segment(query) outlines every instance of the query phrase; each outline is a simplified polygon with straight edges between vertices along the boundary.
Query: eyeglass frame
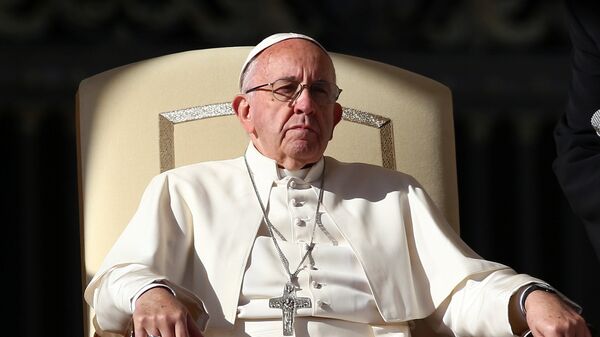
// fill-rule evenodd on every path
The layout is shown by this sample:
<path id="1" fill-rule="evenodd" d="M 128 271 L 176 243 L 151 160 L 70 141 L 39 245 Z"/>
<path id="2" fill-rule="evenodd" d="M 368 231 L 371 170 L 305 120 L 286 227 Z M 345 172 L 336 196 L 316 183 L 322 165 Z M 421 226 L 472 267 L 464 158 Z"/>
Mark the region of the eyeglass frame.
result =
<path id="1" fill-rule="evenodd" d="M 290 99 L 281 101 L 283 100 L 278 99 L 275 93 L 273 86 L 277 81 L 286 80 L 293 82 L 297 82 L 286 78 L 281 78 L 272 82 L 259 85 L 251 88 L 245 91 L 244 94 L 247 94 L 258 90 L 266 86 L 270 86 L 270 90 L 272 95 L 275 100 L 282 102 L 294 102 L 301 94 L 304 89 L 308 89 L 309 91 L 313 84 L 304 84 L 298 80 L 298 87 L 300 88 Z M 343 89 L 340 88 L 334 83 L 326 81 L 319 81 L 317 82 L 332 84 L 338 91 L 333 101 L 327 103 L 330 104 L 336 103 Z"/>

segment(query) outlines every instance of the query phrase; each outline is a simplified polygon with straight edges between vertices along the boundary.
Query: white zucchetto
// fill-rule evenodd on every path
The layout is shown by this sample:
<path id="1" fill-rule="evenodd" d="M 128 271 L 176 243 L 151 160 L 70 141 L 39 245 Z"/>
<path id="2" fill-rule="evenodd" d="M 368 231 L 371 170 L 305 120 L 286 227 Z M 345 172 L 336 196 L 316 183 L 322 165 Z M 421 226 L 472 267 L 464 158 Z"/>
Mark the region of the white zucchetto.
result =
<path id="1" fill-rule="evenodd" d="M 269 47 L 275 44 L 285 40 L 292 39 L 302 39 L 310 41 L 317 45 L 327 53 L 327 51 L 319 42 L 312 38 L 308 36 L 302 34 L 294 33 L 276 33 L 265 38 L 252 49 L 246 59 L 241 69 L 239 82 L 240 90 L 242 86 L 243 75 L 250 62 L 255 58 L 263 51 Z"/>

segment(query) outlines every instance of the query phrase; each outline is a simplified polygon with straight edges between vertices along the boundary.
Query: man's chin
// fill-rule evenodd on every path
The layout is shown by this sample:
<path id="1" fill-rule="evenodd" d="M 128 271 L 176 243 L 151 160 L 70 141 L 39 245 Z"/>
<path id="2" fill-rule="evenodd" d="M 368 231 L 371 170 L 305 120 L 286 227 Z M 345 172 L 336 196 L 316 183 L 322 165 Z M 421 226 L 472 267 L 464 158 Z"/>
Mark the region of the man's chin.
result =
<path id="1" fill-rule="evenodd" d="M 314 143 L 299 140 L 288 146 L 286 153 L 287 157 L 292 159 L 305 165 L 311 164 L 317 161 L 322 157 L 323 153 L 318 145 L 312 144 Z"/>

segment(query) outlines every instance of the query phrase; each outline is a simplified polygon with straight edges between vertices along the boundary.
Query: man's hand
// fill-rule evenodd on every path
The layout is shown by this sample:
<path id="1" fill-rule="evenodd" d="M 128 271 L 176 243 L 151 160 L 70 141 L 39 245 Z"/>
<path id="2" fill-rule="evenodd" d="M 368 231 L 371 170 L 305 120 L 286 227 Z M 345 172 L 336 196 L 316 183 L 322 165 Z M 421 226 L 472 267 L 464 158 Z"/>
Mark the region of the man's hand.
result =
<path id="1" fill-rule="evenodd" d="M 135 309 L 133 313 L 133 324 L 135 337 L 159 336 L 164 337 L 203 337 L 198 327 L 184 305 L 167 289 L 161 287 L 157 287 L 144 292 L 137 300 L 135 304 Z"/>
<path id="2" fill-rule="evenodd" d="M 591 337 L 591 334 L 583 318 L 569 305 L 562 300 L 558 295 L 539 290 L 530 293 L 527 297 L 525 303 L 526 316 L 527 324 L 535 337 L 541 336 L 546 337 L 570 336 L 575 337 Z"/>

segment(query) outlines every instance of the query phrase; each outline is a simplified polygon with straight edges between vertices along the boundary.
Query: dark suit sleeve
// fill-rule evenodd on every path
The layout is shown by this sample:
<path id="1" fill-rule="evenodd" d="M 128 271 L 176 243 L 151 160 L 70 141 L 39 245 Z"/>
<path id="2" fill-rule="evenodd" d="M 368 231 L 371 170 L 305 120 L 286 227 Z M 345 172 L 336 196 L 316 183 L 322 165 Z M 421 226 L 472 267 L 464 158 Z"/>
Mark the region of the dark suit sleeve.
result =
<path id="1" fill-rule="evenodd" d="M 591 117 L 600 107 L 600 4 L 596 1 L 574 1 L 566 1 L 570 37 L 572 44 L 572 74 L 566 110 L 555 130 L 555 138 L 557 150 L 557 157 L 553 166 L 557 178 L 573 210 L 583 221 L 599 258 L 600 258 L 600 138 L 591 125 Z"/>

